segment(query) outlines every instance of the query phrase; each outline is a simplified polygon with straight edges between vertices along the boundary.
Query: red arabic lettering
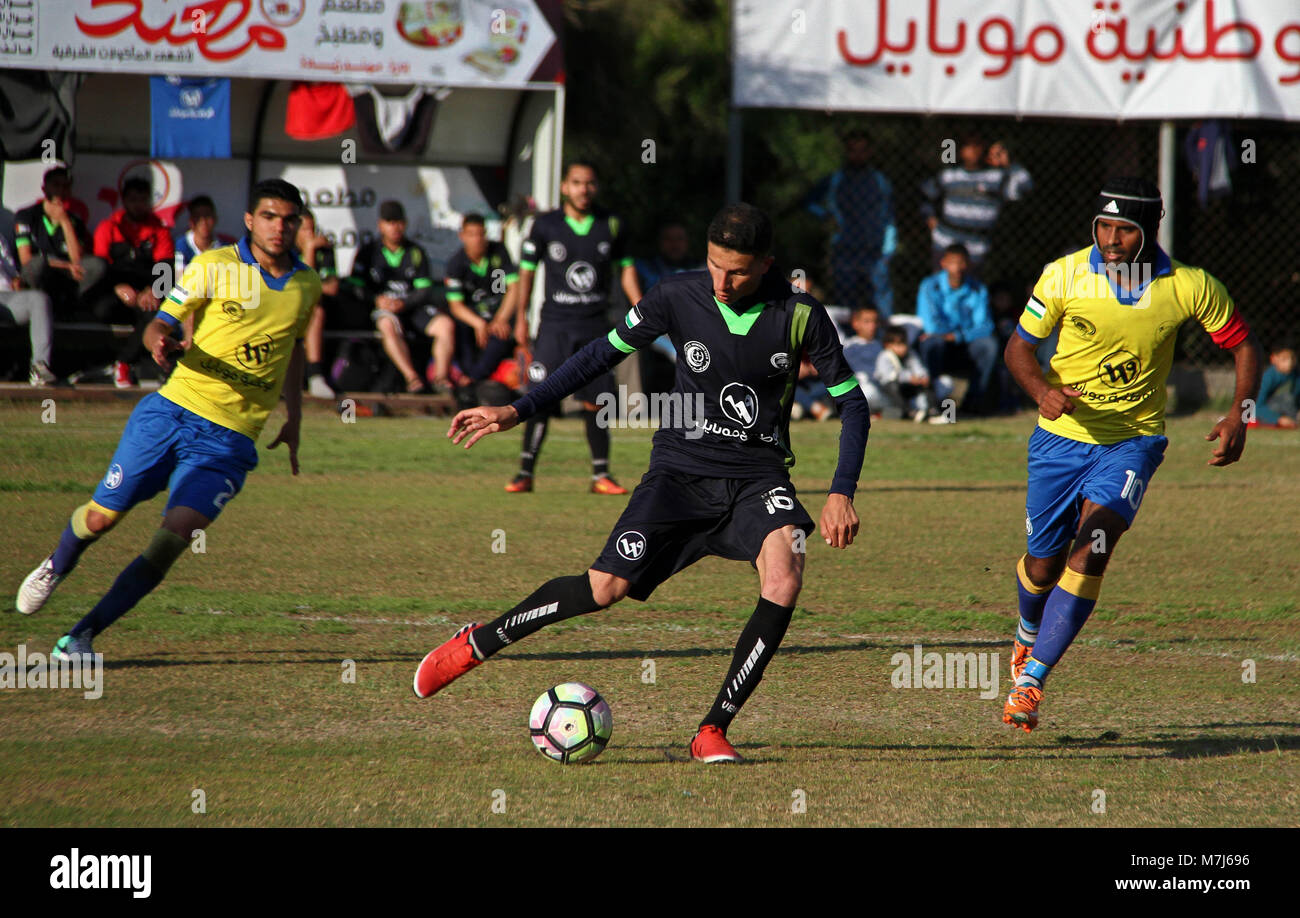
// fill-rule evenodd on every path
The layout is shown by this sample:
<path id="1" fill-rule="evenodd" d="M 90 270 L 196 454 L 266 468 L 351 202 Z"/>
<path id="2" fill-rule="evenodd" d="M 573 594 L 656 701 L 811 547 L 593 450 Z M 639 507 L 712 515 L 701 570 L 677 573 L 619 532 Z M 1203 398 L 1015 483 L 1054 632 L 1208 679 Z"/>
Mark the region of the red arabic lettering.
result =
<path id="1" fill-rule="evenodd" d="M 938 8 L 939 0 L 929 0 L 928 13 L 929 18 L 927 26 L 927 45 L 932 53 L 939 55 L 958 55 L 964 50 L 966 38 L 966 22 L 959 18 L 956 25 L 956 39 L 954 45 L 944 46 L 939 44 L 937 33 L 937 27 L 940 18 Z"/>
<path id="2" fill-rule="evenodd" d="M 265 50 L 283 50 L 286 46 L 285 36 L 275 28 L 259 24 L 248 25 L 242 44 L 230 44 L 219 48 L 222 40 L 235 34 L 248 18 L 252 8 L 252 0 L 206 0 L 188 4 L 172 13 L 162 25 L 155 27 L 145 21 L 144 0 L 91 0 L 92 10 L 114 7 L 128 7 L 118 18 L 103 22 L 88 22 L 77 15 L 76 22 L 83 33 L 93 37 L 111 37 L 132 28 L 144 42 L 154 44 L 164 41 L 175 46 L 193 41 L 202 56 L 213 61 L 223 61 L 238 57 L 254 45 Z M 204 23 L 204 29 L 194 28 L 200 22 Z"/>
<path id="3" fill-rule="evenodd" d="M 864 57 L 853 54 L 848 47 L 848 38 L 846 30 L 842 29 L 837 33 L 837 44 L 839 52 L 847 63 L 854 66 L 869 66 L 875 63 L 886 50 L 901 54 L 909 52 L 915 47 L 916 33 L 916 21 L 911 19 L 907 20 L 907 42 L 899 46 L 890 42 L 887 33 L 888 11 L 888 0 L 879 0 L 877 23 L 877 39 L 876 50 L 870 56 Z"/>
<path id="4" fill-rule="evenodd" d="M 1250 59 L 1258 54 L 1263 40 L 1259 30 L 1250 22 L 1235 20 L 1216 27 L 1214 20 L 1214 0 L 1205 0 L 1205 46 L 1200 50 L 1189 50 L 1185 43 L 1182 25 L 1174 26 L 1172 48 L 1163 51 L 1159 49 L 1157 31 L 1154 26 L 1147 29 L 1145 47 L 1134 50 L 1128 46 L 1128 21 L 1123 18 L 1112 20 L 1108 17 L 1102 20 L 1099 28 L 1091 29 L 1085 43 L 1089 52 L 1096 60 L 1109 61 L 1121 56 L 1130 61 L 1157 60 L 1168 60 L 1180 57 L 1189 60 L 1212 58 L 1216 60 Z M 1227 34 L 1240 31 L 1245 33 L 1249 40 L 1249 50 L 1219 51 L 1219 42 Z M 1114 48 L 1105 51 L 1099 50 L 1097 38 L 1108 31 L 1115 36 Z"/>
<path id="5" fill-rule="evenodd" d="M 1300 39 L 1300 24 L 1293 23 L 1279 30 L 1275 38 L 1274 49 L 1279 59 L 1288 63 L 1300 65 L 1300 52 L 1293 54 L 1287 52 L 1285 45 L 1285 36 L 1289 33 L 1293 33 Z M 1300 81 L 1300 68 L 1296 72 L 1279 78 L 1279 84 L 1288 85 Z"/>
<path id="6" fill-rule="evenodd" d="M 1018 57 L 1027 55 L 1039 63 L 1052 63 L 1063 55 L 1065 48 L 1065 36 L 1052 24 L 1042 24 L 1030 31 L 1022 45 L 1016 47 L 1014 24 L 1004 17 L 998 16 L 986 20 L 980 27 L 977 38 L 980 48 L 991 57 L 1002 57 L 1002 66 L 984 70 L 983 75 L 987 77 L 997 77 L 1008 73 Z M 1055 47 L 1049 54 L 1038 49 L 1038 38 L 1047 34 L 1055 43 Z M 1004 40 L 1000 46 L 995 47 L 990 40 L 993 29 L 1000 29 Z"/>

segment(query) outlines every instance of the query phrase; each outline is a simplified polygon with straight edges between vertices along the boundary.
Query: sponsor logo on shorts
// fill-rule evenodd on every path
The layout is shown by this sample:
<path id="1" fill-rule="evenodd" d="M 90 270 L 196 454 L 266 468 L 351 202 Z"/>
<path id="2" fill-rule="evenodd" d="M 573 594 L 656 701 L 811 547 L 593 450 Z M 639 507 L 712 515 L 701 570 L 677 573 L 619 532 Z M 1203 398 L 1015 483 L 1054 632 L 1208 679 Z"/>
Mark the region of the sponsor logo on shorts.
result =
<path id="1" fill-rule="evenodd" d="M 535 383 L 543 381 L 547 375 L 547 369 L 542 363 L 535 361 L 528 366 L 527 374 L 530 381 Z"/>
<path id="2" fill-rule="evenodd" d="M 1026 535 L 1032 536 L 1033 532 L 1033 526 L 1030 517 L 1026 514 L 1025 523 Z"/>
<path id="3" fill-rule="evenodd" d="M 688 366 L 693 372 L 700 373 L 707 369 L 711 362 L 711 356 L 706 346 L 700 342 L 692 340 L 683 345 L 683 353 Z"/>
<path id="4" fill-rule="evenodd" d="M 619 535 L 616 544 L 617 550 L 620 556 L 629 561 L 639 560 L 645 553 L 647 541 L 643 534 L 637 531 L 627 531 Z"/>
<path id="5" fill-rule="evenodd" d="M 758 415 L 758 399 L 754 389 L 742 383 L 731 383 L 724 387 L 719 397 L 720 405 L 726 417 L 747 429 L 753 427 Z"/>
<path id="6" fill-rule="evenodd" d="M 770 364 L 775 368 L 782 371 L 788 371 L 792 365 L 791 357 L 788 353 L 782 352 L 771 355 Z"/>
<path id="7" fill-rule="evenodd" d="M 551 242 L 547 248 L 547 254 L 549 259 L 553 261 L 560 262 L 566 260 L 567 255 L 567 251 L 562 243 L 556 242 Z"/>
<path id="8" fill-rule="evenodd" d="M 105 487 L 110 490 L 117 489 L 122 483 L 124 479 L 124 471 L 120 464 L 114 463 L 110 468 L 107 473 L 104 480 Z"/>
<path id="9" fill-rule="evenodd" d="M 584 261 L 578 261 L 570 265 L 565 274 L 565 280 L 570 289 L 580 293 L 590 292 L 595 286 L 597 273 L 592 265 Z"/>

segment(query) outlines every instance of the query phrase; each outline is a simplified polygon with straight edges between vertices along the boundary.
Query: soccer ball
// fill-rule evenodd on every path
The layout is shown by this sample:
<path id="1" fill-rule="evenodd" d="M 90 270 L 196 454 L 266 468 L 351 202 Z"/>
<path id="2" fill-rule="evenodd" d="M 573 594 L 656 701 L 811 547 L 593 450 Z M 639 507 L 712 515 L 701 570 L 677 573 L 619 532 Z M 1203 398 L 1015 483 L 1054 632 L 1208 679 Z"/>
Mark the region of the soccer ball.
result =
<path id="1" fill-rule="evenodd" d="M 543 755 L 560 763 L 575 764 L 592 760 L 605 748 L 612 734 L 612 714 L 609 706 L 596 690 L 582 683 L 570 682 L 555 686 L 540 696 L 532 707 L 529 724 L 532 741 Z"/>

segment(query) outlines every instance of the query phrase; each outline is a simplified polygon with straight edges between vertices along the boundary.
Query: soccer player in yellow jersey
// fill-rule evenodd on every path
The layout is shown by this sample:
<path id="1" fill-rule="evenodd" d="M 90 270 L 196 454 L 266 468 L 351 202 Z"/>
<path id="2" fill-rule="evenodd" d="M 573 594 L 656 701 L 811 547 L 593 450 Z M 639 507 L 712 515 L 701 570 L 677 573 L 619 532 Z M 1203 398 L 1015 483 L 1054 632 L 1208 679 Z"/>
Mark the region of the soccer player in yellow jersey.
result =
<path id="1" fill-rule="evenodd" d="M 171 368 L 171 355 L 183 348 L 172 335 L 191 314 L 195 319 L 192 343 L 161 390 L 144 397 L 133 411 L 106 474 L 89 502 L 76 509 L 55 550 L 22 582 L 16 605 L 26 615 L 39 610 L 90 544 L 112 528 L 132 507 L 166 488 L 170 492 L 161 525 L 141 555 L 131 562 L 92 610 L 58 641 L 52 655 L 62 660 L 93 652 L 91 640 L 159 584 L 194 536 L 215 519 L 259 461 L 254 443 L 283 390 L 288 418 L 269 449 L 286 444 L 293 474 L 297 474 L 305 327 L 322 291 L 319 275 L 296 258 L 292 248 L 303 205 L 298 190 L 286 181 L 271 179 L 255 185 L 244 220 L 248 233 L 239 243 L 207 250 L 193 259 L 146 330 L 143 342 L 163 370 Z"/>
<path id="2" fill-rule="evenodd" d="M 1258 389 L 1261 359 L 1257 343 L 1221 283 L 1203 270 L 1171 259 L 1157 244 L 1157 229 L 1163 212 L 1159 189 L 1148 181 L 1131 177 L 1108 180 L 1099 195 L 1092 230 L 1094 245 L 1047 265 L 1004 352 L 1011 375 L 1039 406 L 1039 424 L 1029 439 L 1026 511 L 1027 552 L 1017 564 L 1020 621 L 1012 656 L 1014 687 L 1005 704 L 1003 721 L 1028 732 L 1036 726 L 1046 678 L 1081 629 L 1096 603 L 1106 566 L 1121 535 L 1130 527 L 1168 442 L 1164 435 L 1165 386 L 1180 325 L 1193 318 L 1235 359 L 1235 405 L 1205 439 L 1216 442 L 1209 465 L 1224 466 L 1239 460 L 1245 444 L 1244 405 Z M 1045 375 L 1035 358 L 1036 346 L 1060 326 L 1059 346 Z"/>

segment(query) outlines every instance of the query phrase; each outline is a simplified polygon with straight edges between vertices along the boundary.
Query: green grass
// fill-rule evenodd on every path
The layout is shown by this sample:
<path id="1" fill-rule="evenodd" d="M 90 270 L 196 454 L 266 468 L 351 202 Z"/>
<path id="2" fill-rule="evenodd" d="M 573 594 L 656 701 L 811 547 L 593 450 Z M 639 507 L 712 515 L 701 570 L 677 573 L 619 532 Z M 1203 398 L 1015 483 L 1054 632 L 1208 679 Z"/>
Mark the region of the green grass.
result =
<path id="1" fill-rule="evenodd" d="M 1169 452 L 1106 580 L 1098 610 L 1050 683 L 1040 728 L 1029 736 L 1000 724 L 1001 698 L 981 699 L 978 690 L 893 688 L 891 658 L 920 642 L 926 651 L 998 653 L 1001 694 L 1014 613 L 1013 563 L 1023 548 L 1024 453 L 1031 417 L 938 427 L 877 423 L 856 504 L 864 525 L 857 544 L 843 553 L 811 540 L 805 589 L 781 652 L 730 733 L 749 764 L 712 769 L 686 762 L 685 746 L 721 682 L 736 636 L 754 605 L 757 579 L 745 564 L 708 559 L 667 583 L 652 597 L 546 629 L 426 702 L 409 692 L 414 662 L 462 622 L 496 616 L 549 577 L 581 571 L 595 556 L 626 501 L 587 495 L 585 442 L 575 421 L 553 425 L 534 495 L 504 494 L 519 448 L 514 432 L 463 452 L 444 441 L 445 422 L 429 418 L 363 419 L 348 426 L 323 413 L 305 419 L 302 476 L 291 478 L 283 450 L 269 452 L 207 536 L 206 553 L 184 556 L 164 585 L 96 642 L 106 658 L 103 698 L 90 702 L 75 690 L 0 690 L 0 825 L 1214 825 L 1294 825 L 1300 808 L 1300 574 L 1294 560 L 1300 435 L 1252 431 L 1243 463 L 1225 470 L 1205 467 L 1212 414 L 1171 421 Z M 10 592 L 53 544 L 73 507 L 88 497 L 114 449 L 130 406 L 63 402 L 52 426 L 34 403 L 0 404 L 0 583 Z M 96 545 L 39 616 L 0 615 L 0 652 L 46 651 L 147 542 L 165 500 L 161 496 Z M 614 742 L 593 765 L 564 768 L 533 752 L 525 725 L 531 701 L 549 685 L 574 678 L 597 686 L 615 711 Z M 834 463 L 838 425 L 796 424 L 796 485 L 815 518 Z M 632 485 L 649 459 L 648 431 L 615 432 L 614 470 Z M 1257 682 L 1241 682 L 1244 659 L 1255 660 Z M 1090 811 L 1095 790 L 1106 791 L 1106 814 Z M 341 681 L 345 659 L 356 662 L 356 683 Z M 192 812 L 193 790 L 204 790 L 206 813 Z M 655 661 L 656 682 L 642 682 L 643 660 Z M 806 813 L 791 813 L 796 789 L 806 797 Z M 506 552 L 492 552 L 495 531 L 505 530 Z"/>

